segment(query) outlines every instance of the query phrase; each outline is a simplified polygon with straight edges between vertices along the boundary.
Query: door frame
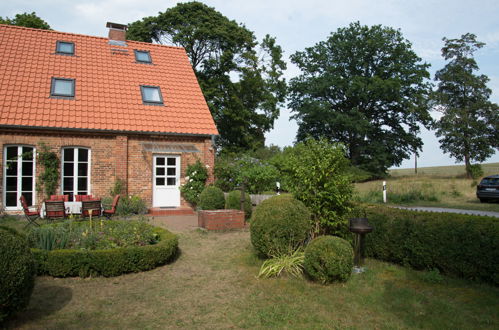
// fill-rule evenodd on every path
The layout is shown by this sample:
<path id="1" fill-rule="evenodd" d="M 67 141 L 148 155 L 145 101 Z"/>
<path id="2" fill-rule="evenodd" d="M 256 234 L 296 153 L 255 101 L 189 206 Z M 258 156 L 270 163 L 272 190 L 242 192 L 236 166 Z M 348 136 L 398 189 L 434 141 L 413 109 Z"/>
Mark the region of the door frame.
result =
<path id="1" fill-rule="evenodd" d="M 22 152 L 19 156 L 19 148 L 28 147 L 33 148 L 33 164 L 32 201 L 32 205 L 36 205 L 37 201 L 36 181 L 37 177 L 36 170 L 37 163 L 36 159 L 37 151 L 36 146 L 24 144 L 7 144 L 3 146 L 2 178 L 3 176 L 2 189 L 2 205 L 6 211 L 13 211 L 22 210 L 22 206 L 19 199 L 20 198 L 19 193 L 22 192 L 22 188 L 19 190 L 22 184 L 22 179 L 20 181 L 19 178 L 22 178 L 22 159 L 21 160 Z M 18 147 L 18 156 L 17 179 L 17 188 L 16 192 L 18 196 L 15 207 L 11 206 L 7 207 L 6 204 L 7 190 L 6 192 L 7 180 L 7 147 Z M 21 166 L 18 164 L 21 163 Z"/>
<path id="2" fill-rule="evenodd" d="M 181 203 L 180 189 L 181 167 L 181 154 L 165 154 L 157 153 L 153 154 L 152 161 L 152 207 L 180 207 Z M 156 184 L 156 159 L 159 157 L 165 157 L 165 176 L 163 176 L 165 179 L 165 189 L 170 190 L 176 194 L 174 197 L 175 202 L 168 205 L 168 203 L 163 204 L 158 200 Z M 173 188 L 168 188 L 167 182 L 167 178 L 168 158 L 176 158 L 175 165 L 175 186 L 169 186 Z"/>

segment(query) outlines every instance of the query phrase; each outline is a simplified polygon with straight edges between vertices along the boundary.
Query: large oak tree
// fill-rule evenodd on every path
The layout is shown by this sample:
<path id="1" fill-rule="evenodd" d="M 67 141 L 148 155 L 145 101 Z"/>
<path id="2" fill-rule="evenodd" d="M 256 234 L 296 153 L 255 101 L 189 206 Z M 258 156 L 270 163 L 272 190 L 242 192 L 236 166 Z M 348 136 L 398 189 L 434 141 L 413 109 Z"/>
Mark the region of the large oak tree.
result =
<path id="1" fill-rule="evenodd" d="M 286 83 L 282 76 L 286 66 L 282 58 L 282 48 L 276 44 L 275 39 L 267 35 L 259 44 L 256 40 L 254 34 L 243 25 L 229 19 L 213 8 L 199 2 L 179 3 L 154 17 L 148 17 L 130 24 L 127 35 L 128 39 L 172 45 L 184 47 L 189 57 L 220 134 L 217 142 L 225 151 L 238 151 L 256 149 L 264 144 L 264 133 L 273 128 L 274 121 L 279 115 L 279 109 L 285 99 Z"/>
<path id="2" fill-rule="evenodd" d="M 4 24 L 20 26 L 40 29 L 51 30 L 49 24 L 39 17 L 38 17 L 34 11 L 30 14 L 28 13 L 16 14 L 14 18 L 4 17 L 6 18 L 0 17 L 0 24 Z"/>
<path id="3" fill-rule="evenodd" d="M 299 125 L 297 140 L 302 141 L 310 136 L 316 138 L 324 137 L 334 142 L 342 142 L 346 147 L 347 154 L 353 165 L 376 174 L 383 175 L 390 166 L 398 165 L 413 152 L 421 149 L 422 141 L 417 135 L 420 130 L 420 124 L 427 126 L 432 122 L 428 110 L 428 96 L 431 90 L 431 85 L 426 79 L 430 77 L 427 69 L 429 65 L 422 62 L 412 49 L 411 43 L 404 38 L 399 30 L 379 25 L 368 27 L 357 22 L 330 34 L 328 39 L 291 56 L 291 60 L 301 69 L 301 74 L 290 81 L 290 106 Z"/>

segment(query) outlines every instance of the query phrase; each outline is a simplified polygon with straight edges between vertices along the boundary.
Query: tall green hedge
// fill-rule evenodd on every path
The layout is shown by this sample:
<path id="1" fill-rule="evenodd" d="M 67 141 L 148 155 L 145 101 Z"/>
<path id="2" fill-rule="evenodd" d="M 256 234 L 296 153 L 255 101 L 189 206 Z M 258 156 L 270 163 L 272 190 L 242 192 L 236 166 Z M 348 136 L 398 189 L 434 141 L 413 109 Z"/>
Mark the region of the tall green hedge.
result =
<path id="1" fill-rule="evenodd" d="M 137 272 L 149 270 L 166 263 L 172 259 L 176 254 L 178 247 L 178 237 L 167 230 L 155 227 L 153 231 L 159 235 L 160 241 L 154 245 L 140 246 L 128 248 L 118 248 L 106 250 L 55 250 L 49 251 L 36 249 L 32 249 L 37 266 L 38 275 L 50 275 L 56 277 L 65 277 L 78 276 L 82 277 L 93 276 L 104 276 L 106 277 L 117 276 L 124 273 Z"/>
<path id="2" fill-rule="evenodd" d="M 366 255 L 379 259 L 411 266 L 416 269 L 438 269 L 444 273 L 451 274 L 467 279 L 485 281 L 499 286 L 499 218 L 443 213 L 420 212 L 396 209 L 379 206 L 368 206 L 367 211 L 369 222 L 374 228 L 372 233 L 366 235 Z"/>

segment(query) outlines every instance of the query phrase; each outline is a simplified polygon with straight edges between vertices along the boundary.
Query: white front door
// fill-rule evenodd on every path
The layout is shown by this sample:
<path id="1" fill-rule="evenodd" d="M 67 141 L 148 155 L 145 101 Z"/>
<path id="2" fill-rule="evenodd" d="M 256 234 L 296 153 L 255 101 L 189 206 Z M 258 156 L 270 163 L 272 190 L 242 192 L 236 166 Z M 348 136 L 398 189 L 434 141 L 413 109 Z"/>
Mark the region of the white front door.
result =
<path id="1" fill-rule="evenodd" d="M 154 164 L 153 169 L 154 172 L 153 177 L 153 207 L 176 207 L 180 206 L 180 156 L 154 155 L 153 160 Z"/>

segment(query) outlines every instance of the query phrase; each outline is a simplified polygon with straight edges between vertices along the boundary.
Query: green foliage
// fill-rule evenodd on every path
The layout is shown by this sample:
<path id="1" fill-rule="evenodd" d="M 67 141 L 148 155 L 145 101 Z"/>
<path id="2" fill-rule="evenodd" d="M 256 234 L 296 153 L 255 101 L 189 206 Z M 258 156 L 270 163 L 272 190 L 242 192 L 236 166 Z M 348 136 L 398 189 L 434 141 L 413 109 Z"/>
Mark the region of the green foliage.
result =
<path id="1" fill-rule="evenodd" d="M 199 203 L 198 205 L 201 210 L 211 210 L 224 209 L 225 203 L 225 199 L 223 191 L 219 188 L 214 186 L 207 186 L 201 193 L 199 199 Z"/>
<path id="2" fill-rule="evenodd" d="M 288 274 L 294 277 L 301 277 L 303 272 L 304 252 L 300 249 L 298 249 L 290 255 L 286 254 L 282 255 L 265 260 L 261 267 L 259 272 L 258 277 L 268 278 L 273 277 L 278 277 L 284 274 Z"/>
<path id="3" fill-rule="evenodd" d="M 250 232 L 252 244 L 259 255 L 267 257 L 276 257 L 287 254 L 291 254 L 304 244 L 309 235 L 311 229 L 310 222 L 310 211 L 306 208 L 304 204 L 288 195 L 281 195 L 270 198 L 264 201 L 255 208 L 251 220 Z"/>
<path id="4" fill-rule="evenodd" d="M 440 201 L 440 197 L 438 193 L 434 190 L 422 189 L 419 187 L 410 187 L 407 191 L 399 192 L 395 192 L 387 191 L 387 200 L 389 203 L 398 204 L 421 202 L 436 202 Z M 354 197 L 358 201 L 368 203 L 382 203 L 382 199 L 383 193 L 381 190 L 371 190 L 367 192 Z M 460 193 L 454 190 L 450 192 L 454 195 Z"/>
<path id="5" fill-rule="evenodd" d="M 185 200 L 195 206 L 199 203 L 199 197 L 201 193 L 205 187 L 206 181 L 208 177 L 208 172 L 205 166 L 197 159 L 196 163 L 188 165 L 186 171 L 185 184 L 181 186 L 180 190 Z"/>
<path id="6" fill-rule="evenodd" d="M 344 154 L 344 149 L 339 145 L 330 144 L 324 139 L 317 140 L 309 139 L 307 141 L 299 143 L 287 152 L 287 159 L 284 171 L 286 173 L 288 189 L 296 198 L 304 203 L 312 213 L 312 221 L 314 232 L 319 233 L 327 232 L 341 235 L 347 225 L 344 216 L 350 209 L 349 203 L 353 193 L 353 188 L 349 174 L 349 163 Z"/>
<path id="7" fill-rule="evenodd" d="M 215 175 L 217 179 L 215 185 L 225 191 L 230 191 L 242 186 L 244 182 L 246 192 L 253 194 L 258 194 L 268 190 L 274 190 L 276 187 L 276 183 L 279 179 L 280 175 L 279 171 L 273 165 L 269 164 L 265 161 L 248 156 L 243 154 L 239 156 L 224 155 L 217 158 L 215 166 Z"/>
<path id="8" fill-rule="evenodd" d="M 433 97 L 438 107 L 437 108 L 443 115 L 435 124 L 436 136 L 440 138 L 440 148 L 458 161 L 465 161 L 467 177 L 472 178 L 472 172 L 471 161 L 483 162 L 493 154 L 499 147 L 499 109 L 498 105 L 489 101 L 492 91 L 486 86 L 490 79 L 485 75 L 475 73 L 480 70 L 472 54 L 486 44 L 477 41 L 474 34 L 466 33 L 459 39 L 450 39 L 444 38 L 445 45 L 442 49 L 442 56 L 449 61 L 444 68 L 435 73 L 435 79 L 438 83 L 438 87 Z"/>
<path id="9" fill-rule="evenodd" d="M 34 287 L 35 278 L 35 265 L 33 261 L 33 257 L 27 245 L 25 237 L 21 235 L 14 230 L 7 227 L 0 226 L 0 319 L 0 323 L 13 314 L 27 307 Z"/>
<path id="10" fill-rule="evenodd" d="M 328 39 L 291 56 L 291 60 L 303 73 L 290 81 L 290 106 L 299 125 L 297 140 L 302 141 L 311 136 L 315 138 L 324 137 L 331 141 L 344 143 L 347 154 L 353 165 L 378 175 L 384 175 L 389 167 L 399 164 L 416 150 L 421 149 L 422 141 L 417 135 L 420 130 L 420 125 L 428 126 L 432 120 L 428 110 L 427 99 L 432 87 L 427 81 L 429 64 L 421 63 L 421 59 L 415 54 L 409 41 L 404 39 L 401 32 L 392 28 L 379 25 L 364 26 L 357 22 L 330 34 Z"/>
<path id="11" fill-rule="evenodd" d="M 241 206 L 241 191 L 237 190 L 231 192 L 227 194 L 225 204 L 225 209 L 235 209 L 240 210 Z M 245 193 L 244 200 L 244 206 L 243 204 L 245 215 L 245 219 L 249 219 L 251 217 L 252 211 L 252 204 L 250 195 L 247 193 Z"/>
<path id="12" fill-rule="evenodd" d="M 304 264 L 304 268 L 309 277 L 313 280 L 326 284 L 337 281 L 347 281 L 351 275 L 353 267 L 354 253 L 352 247 L 349 242 L 341 238 L 333 236 L 320 236 L 311 241 L 307 246 L 305 250 Z"/>
<path id="13" fill-rule="evenodd" d="M 37 16 L 35 12 L 30 13 L 32 14 L 24 13 L 20 14 L 16 14 L 15 18 L 12 19 L 7 17 L 4 18 L 0 17 L 0 24 L 4 24 L 20 26 L 40 29 L 51 30 L 49 24 L 39 17 Z"/>
<path id="14" fill-rule="evenodd" d="M 276 44 L 275 39 L 267 35 L 260 43 L 256 42 L 254 34 L 243 25 L 227 18 L 213 8 L 196 1 L 178 4 L 154 17 L 148 17 L 130 24 L 127 34 L 127 39 L 171 45 L 184 47 L 190 60 L 220 134 L 216 142 L 226 150 L 236 151 L 254 149 L 264 145 L 264 133 L 272 129 L 274 121 L 279 115 L 279 108 L 285 100 L 286 82 L 282 76 L 287 64 L 282 60 L 282 48 Z"/>
<path id="15" fill-rule="evenodd" d="M 373 232 L 366 236 L 366 255 L 383 260 L 410 266 L 416 269 L 425 270 L 437 269 L 444 274 L 450 274 L 472 280 L 479 280 L 499 285 L 499 263 L 490 261 L 499 259 L 499 219 L 486 217 L 445 213 L 418 212 L 388 208 L 380 206 L 368 206 L 367 215 L 370 223 L 374 228 Z"/>
<path id="16" fill-rule="evenodd" d="M 130 195 L 131 196 L 126 196 L 120 199 L 116 210 L 117 214 L 122 216 L 126 216 L 134 214 L 147 214 L 148 210 L 147 206 L 144 201 L 140 196 Z M 113 200 L 106 200 L 106 203 L 111 204 Z"/>
<path id="17" fill-rule="evenodd" d="M 117 178 L 114 183 L 112 188 L 110 189 L 109 193 L 112 198 L 117 195 L 122 195 L 123 193 L 124 195 L 126 182 L 122 179 L 121 178 Z"/>
<path id="18" fill-rule="evenodd" d="M 87 250 L 81 249 L 66 249 L 49 251 L 37 249 L 32 249 L 37 266 L 38 275 L 48 275 L 58 277 L 65 277 L 78 276 L 82 277 L 95 276 L 103 276 L 107 277 L 120 275 L 125 273 L 138 272 L 149 270 L 166 263 L 174 258 L 178 249 L 178 240 L 177 236 L 166 230 L 161 228 L 153 227 L 152 231 L 158 240 L 157 244 L 141 246 L 123 247 L 108 249 Z"/>
<path id="19" fill-rule="evenodd" d="M 484 172 L 480 164 L 471 164 L 469 168 L 471 176 L 471 178 L 476 180 L 477 179 L 481 178 L 484 174 Z"/>
<path id="20" fill-rule="evenodd" d="M 39 191 L 43 190 L 47 198 L 56 193 L 57 188 L 59 183 L 59 171 L 60 161 L 56 153 L 50 150 L 50 149 L 45 143 L 41 142 L 39 145 L 38 154 L 38 163 L 42 165 L 44 170 L 38 177 L 37 184 L 37 190 Z"/>

